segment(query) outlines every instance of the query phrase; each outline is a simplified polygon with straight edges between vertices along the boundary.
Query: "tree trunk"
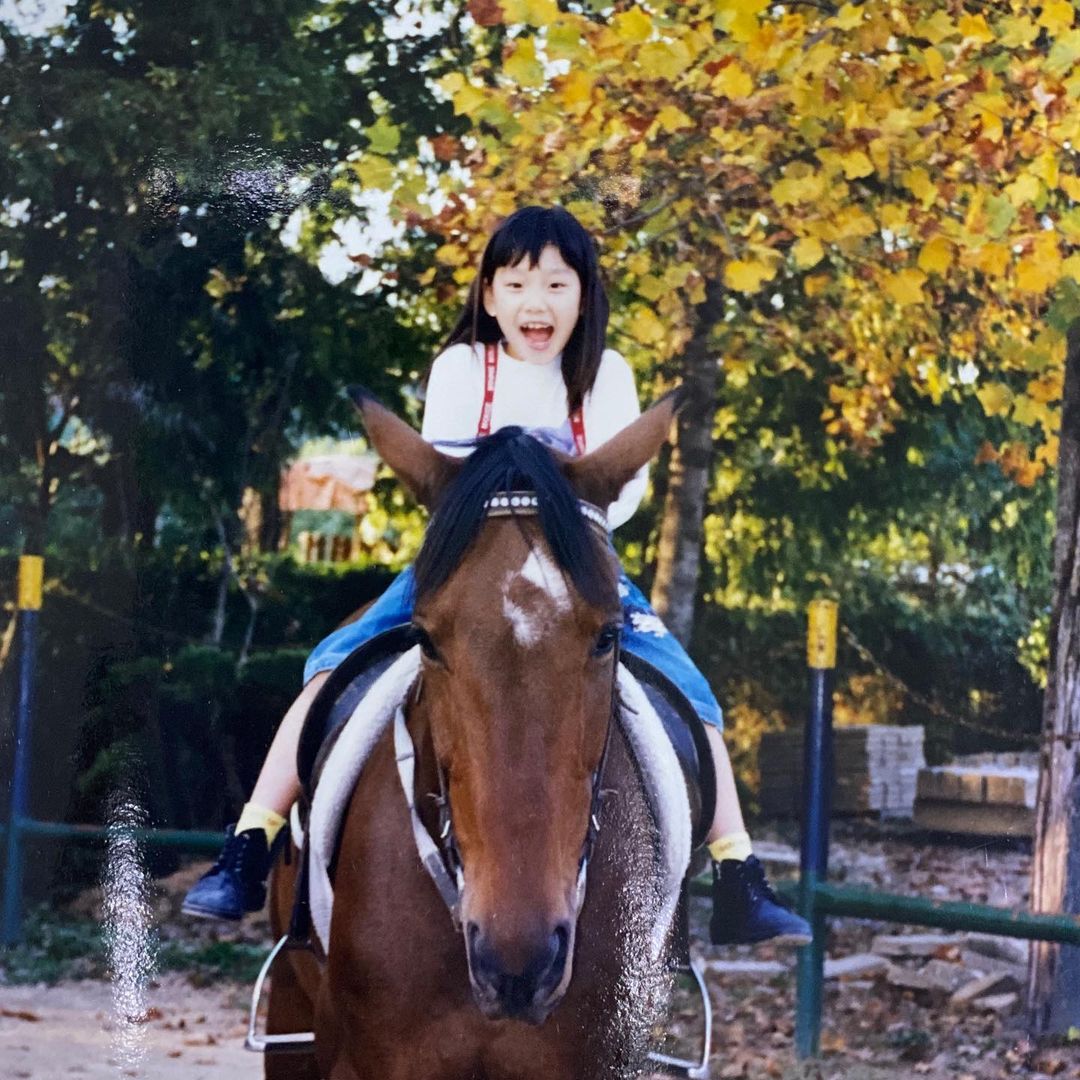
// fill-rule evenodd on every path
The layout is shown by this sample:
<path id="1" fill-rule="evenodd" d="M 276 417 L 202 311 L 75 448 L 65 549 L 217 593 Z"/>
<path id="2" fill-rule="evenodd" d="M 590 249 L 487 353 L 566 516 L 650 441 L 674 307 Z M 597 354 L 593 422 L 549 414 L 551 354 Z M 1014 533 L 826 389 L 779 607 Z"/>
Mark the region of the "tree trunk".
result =
<path id="1" fill-rule="evenodd" d="M 688 399 L 678 418 L 675 444 L 671 455 L 658 548 L 657 566 L 650 603 L 675 637 L 686 646 L 692 632 L 696 592 L 699 579 L 704 510 L 710 475 L 713 449 L 712 432 L 720 367 L 710 340 L 713 330 L 723 313 L 723 287 L 715 281 L 708 284 L 705 299 L 695 310 L 696 329 L 683 357 L 682 376 Z"/>
<path id="2" fill-rule="evenodd" d="M 1054 595 L 1050 632 L 1050 661 L 1044 713 L 1030 907 L 1036 912 L 1080 914 L 1080 513 L 1080 333 L 1080 320 L 1069 330 L 1059 452 L 1057 512 L 1054 559 Z M 1029 973 L 1028 1018 L 1032 1035 L 1063 1031 L 1080 1024 L 1080 947 L 1043 942 L 1034 943 Z"/>

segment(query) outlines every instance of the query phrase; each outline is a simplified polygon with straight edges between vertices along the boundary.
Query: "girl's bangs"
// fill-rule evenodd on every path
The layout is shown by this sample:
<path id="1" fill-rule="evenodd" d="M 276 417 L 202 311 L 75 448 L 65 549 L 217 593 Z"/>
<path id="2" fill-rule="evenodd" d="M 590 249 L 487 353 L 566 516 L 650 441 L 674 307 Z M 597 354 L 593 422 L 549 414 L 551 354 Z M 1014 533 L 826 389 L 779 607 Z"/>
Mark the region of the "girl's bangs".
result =
<path id="1" fill-rule="evenodd" d="M 555 208 L 527 207 L 513 214 L 499 227 L 493 237 L 488 250 L 484 277 L 489 280 L 497 268 L 515 265 L 528 255 L 530 268 L 536 265 L 544 248 L 550 245 L 556 247 L 567 264 L 576 271 L 583 284 L 591 274 L 590 241 L 582 226 L 567 212 Z"/>

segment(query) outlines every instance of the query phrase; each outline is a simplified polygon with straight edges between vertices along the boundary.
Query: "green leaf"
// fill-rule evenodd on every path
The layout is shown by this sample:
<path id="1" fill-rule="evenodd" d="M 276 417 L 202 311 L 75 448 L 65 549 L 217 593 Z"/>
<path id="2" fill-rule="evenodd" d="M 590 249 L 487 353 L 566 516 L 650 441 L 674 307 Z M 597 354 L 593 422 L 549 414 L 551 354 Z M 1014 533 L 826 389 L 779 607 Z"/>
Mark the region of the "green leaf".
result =
<path id="1" fill-rule="evenodd" d="M 993 195 L 986 200 L 986 209 L 989 232 L 992 237 L 999 238 L 1006 233 L 1016 217 L 1016 210 L 1009 199 L 1002 195 Z"/>
<path id="2" fill-rule="evenodd" d="M 382 155 L 389 154 L 396 150 L 400 144 L 401 136 L 400 129 L 393 125 L 387 116 L 381 116 L 366 132 L 369 142 L 369 148 L 373 153 Z"/>

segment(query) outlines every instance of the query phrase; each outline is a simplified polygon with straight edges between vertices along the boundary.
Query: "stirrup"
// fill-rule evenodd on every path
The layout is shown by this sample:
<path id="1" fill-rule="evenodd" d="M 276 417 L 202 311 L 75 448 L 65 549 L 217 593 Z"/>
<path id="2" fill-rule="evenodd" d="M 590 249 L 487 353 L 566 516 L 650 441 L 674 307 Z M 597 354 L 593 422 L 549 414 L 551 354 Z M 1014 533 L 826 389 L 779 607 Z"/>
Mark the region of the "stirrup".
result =
<path id="1" fill-rule="evenodd" d="M 710 1076 L 709 1062 L 711 1054 L 712 1028 L 712 1013 L 710 999 L 701 969 L 695 959 L 690 959 L 689 963 L 676 969 L 681 973 L 691 975 L 696 983 L 703 1007 L 704 1027 L 703 1043 L 700 1061 L 692 1061 L 654 1052 L 648 1054 L 648 1060 L 661 1066 L 665 1070 L 677 1076 L 686 1077 L 690 1080 L 709 1080 Z"/>
<path id="2" fill-rule="evenodd" d="M 262 966 L 254 985 L 250 1008 L 248 1029 L 244 1044 L 245 1049 L 260 1053 L 310 1052 L 313 1048 L 315 1039 L 315 1032 L 284 1033 L 278 1034 L 258 1034 L 256 1029 L 257 1025 L 257 1015 L 264 982 L 276 958 L 290 940 L 287 933 L 275 944 Z"/>

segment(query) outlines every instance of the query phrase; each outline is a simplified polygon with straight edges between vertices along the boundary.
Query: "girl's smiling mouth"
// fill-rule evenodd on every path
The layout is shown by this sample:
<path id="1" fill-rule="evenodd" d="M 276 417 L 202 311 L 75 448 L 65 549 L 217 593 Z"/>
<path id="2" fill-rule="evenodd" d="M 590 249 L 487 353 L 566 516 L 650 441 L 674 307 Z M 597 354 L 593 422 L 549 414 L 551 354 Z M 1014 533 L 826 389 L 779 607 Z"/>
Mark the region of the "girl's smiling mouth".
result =
<path id="1" fill-rule="evenodd" d="M 526 341 L 532 348 L 540 350 L 546 348 L 554 333 L 554 327 L 549 323 L 531 321 L 522 324 L 520 328 L 522 334 Z"/>

